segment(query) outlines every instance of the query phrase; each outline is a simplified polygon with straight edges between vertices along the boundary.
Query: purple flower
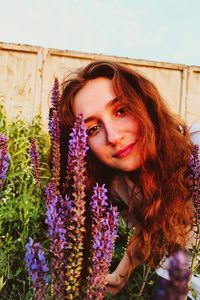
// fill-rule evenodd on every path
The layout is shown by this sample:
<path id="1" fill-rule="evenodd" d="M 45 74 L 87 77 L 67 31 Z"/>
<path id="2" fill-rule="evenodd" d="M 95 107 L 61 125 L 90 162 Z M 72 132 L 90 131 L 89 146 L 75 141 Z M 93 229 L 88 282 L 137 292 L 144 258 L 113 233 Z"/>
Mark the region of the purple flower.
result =
<path id="1" fill-rule="evenodd" d="M 162 288 L 158 290 L 158 293 L 156 297 L 156 300 L 185 300 L 188 292 L 188 284 L 191 274 L 187 260 L 185 255 L 183 251 L 179 251 L 175 253 L 174 254 L 170 261 L 168 270 L 169 276 L 170 279 L 162 282 Z"/>
<path id="2" fill-rule="evenodd" d="M 186 256 L 182 251 L 179 251 L 175 253 L 172 258 L 169 265 L 169 271 L 168 269 L 170 279 L 173 283 L 174 286 L 178 286 L 183 288 L 188 285 L 187 284 L 189 280 L 190 276 L 189 265 Z"/>
<path id="3" fill-rule="evenodd" d="M 73 217 L 72 214 L 72 202 L 70 198 L 69 198 L 67 194 L 64 199 L 62 197 L 60 201 L 60 206 L 58 210 L 59 215 L 62 221 L 66 228 L 69 226 L 70 226 L 71 218 Z M 67 237 L 67 233 L 66 231 L 66 235 Z"/>
<path id="4" fill-rule="evenodd" d="M 52 180 L 56 187 L 60 186 L 59 185 L 60 175 L 60 132 L 61 134 L 60 125 L 60 118 L 58 106 L 60 98 L 59 89 L 59 83 L 57 78 L 56 78 L 53 85 L 52 94 L 51 100 L 52 106 L 49 113 L 49 132 L 51 139 L 51 148 L 52 154 L 51 152 L 52 158 Z"/>
<path id="5" fill-rule="evenodd" d="M 197 145 L 195 145 L 192 153 L 190 157 L 189 162 L 190 177 L 192 180 L 192 184 L 191 188 L 193 200 L 193 203 L 196 211 L 195 212 L 196 225 L 198 226 L 200 222 L 200 157 L 200 153 L 199 146 Z"/>
<path id="6" fill-rule="evenodd" d="M 45 190 L 46 206 L 47 207 L 52 201 L 53 197 L 57 194 L 57 190 L 54 185 L 52 181 L 50 181 L 50 182 Z"/>
<path id="7" fill-rule="evenodd" d="M 59 193 L 55 192 L 55 188 L 51 182 L 46 190 L 46 210 L 47 208 L 45 222 L 48 226 L 48 235 L 50 239 L 51 264 L 52 283 L 52 287 L 54 295 L 57 295 L 58 299 L 62 299 L 64 295 L 64 291 L 65 287 L 64 285 L 65 277 L 65 260 L 66 238 L 66 232 L 64 218 L 66 218 L 67 206 Z"/>
<path id="8" fill-rule="evenodd" d="M 198 145 L 194 145 L 194 148 L 189 160 L 189 166 L 190 174 L 189 174 L 192 181 L 191 189 L 192 195 L 193 204 L 195 209 L 194 218 L 194 231 L 196 234 L 196 240 L 191 249 L 190 250 L 193 256 L 191 266 L 191 270 L 194 271 L 196 266 L 195 266 L 198 261 L 200 245 L 200 149 Z"/>
<path id="9" fill-rule="evenodd" d="M 85 231 L 85 184 L 86 176 L 85 157 L 88 149 L 87 144 L 87 139 L 86 128 L 84 122 L 83 115 L 79 114 L 76 119 L 74 126 L 70 135 L 69 146 L 68 160 L 67 173 L 67 180 L 72 180 L 72 186 L 73 190 L 72 197 L 72 206 L 70 216 L 71 220 L 67 227 L 67 233 L 69 238 L 67 247 L 68 251 L 66 269 L 66 292 L 70 294 L 73 299 L 79 296 L 80 291 L 81 271 L 82 271 L 83 255 Z"/>
<path id="10" fill-rule="evenodd" d="M 8 170 L 10 158 L 8 151 L 8 143 L 7 138 L 5 134 L 0 134 L 0 189 L 2 188 L 4 181 L 6 178 L 6 174 Z"/>
<path id="11" fill-rule="evenodd" d="M 40 244 L 38 243 L 34 243 L 32 239 L 30 238 L 29 237 L 29 241 L 25 246 L 27 250 L 25 255 L 26 267 L 28 271 L 28 273 L 32 280 L 33 284 L 33 288 L 34 296 L 36 300 L 43 300 L 45 299 L 45 295 L 48 283 L 47 273 L 49 270 L 46 264 L 44 253 Z"/>
<path id="12" fill-rule="evenodd" d="M 59 86 L 59 82 L 57 78 L 55 78 L 54 83 L 52 90 L 51 101 L 52 107 L 57 109 L 58 104 L 59 104 L 60 97 Z"/>
<path id="13" fill-rule="evenodd" d="M 77 196 L 79 199 L 79 195 L 81 195 L 80 199 L 84 199 L 85 196 L 84 191 L 85 187 L 86 171 L 86 166 L 85 168 L 86 163 L 85 160 L 88 149 L 89 149 L 87 145 L 87 138 L 86 127 L 84 121 L 83 114 L 80 113 L 77 117 L 73 129 L 72 127 L 72 132 L 70 134 L 68 154 L 67 176 L 67 180 L 73 178 L 73 186 L 75 194 L 74 193 L 75 204 L 77 201 Z"/>
<path id="14" fill-rule="evenodd" d="M 79 175 L 78 173 L 80 170 L 82 175 L 83 174 L 84 176 L 85 168 L 85 159 L 88 149 L 89 149 L 87 145 L 87 138 L 86 127 L 84 121 L 83 115 L 81 112 L 76 118 L 76 120 L 72 129 L 72 131 L 70 134 L 69 145 L 68 156 L 67 175 L 66 177 L 68 181 L 75 173 L 75 176 Z M 82 179 L 85 179 L 85 175 L 84 178 Z"/>
<path id="15" fill-rule="evenodd" d="M 108 207 L 107 198 L 106 194 L 107 190 L 103 184 L 100 188 L 97 183 L 93 190 L 93 195 L 91 201 L 92 225 L 92 241 L 91 266 L 89 270 L 88 282 L 87 295 L 87 299 L 103 299 L 105 295 L 106 290 L 105 283 L 105 278 L 108 273 L 110 264 L 111 262 L 115 239 L 117 235 L 118 215 L 117 209 L 113 206 Z"/>
<path id="16" fill-rule="evenodd" d="M 40 174 L 39 167 L 39 163 L 40 159 L 35 138 L 33 138 L 31 139 L 30 150 L 30 157 L 33 171 L 34 177 L 36 181 L 36 184 L 39 188 L 41 185 Z"/>

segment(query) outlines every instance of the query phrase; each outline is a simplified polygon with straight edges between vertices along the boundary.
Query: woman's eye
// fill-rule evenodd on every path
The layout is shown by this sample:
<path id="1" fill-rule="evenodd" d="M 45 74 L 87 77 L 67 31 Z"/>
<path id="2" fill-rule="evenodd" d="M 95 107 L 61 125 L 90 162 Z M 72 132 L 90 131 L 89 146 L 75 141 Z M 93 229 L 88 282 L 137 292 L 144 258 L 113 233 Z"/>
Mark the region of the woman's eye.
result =
<path id="1" fill-rule="evenodd" d="M 94 136 L 96 134 L 100 127 L 100 125 L 96 125 L 92 127 L 87 129 L 87 132 L 88 136 Z"/>
<path id="2" fill-rule="evenodd" d="M 117 115 L 123 115 L 125 112 L 125 107 L 120 107 L 122 108 L 117 109 L 116 114 Z"/>

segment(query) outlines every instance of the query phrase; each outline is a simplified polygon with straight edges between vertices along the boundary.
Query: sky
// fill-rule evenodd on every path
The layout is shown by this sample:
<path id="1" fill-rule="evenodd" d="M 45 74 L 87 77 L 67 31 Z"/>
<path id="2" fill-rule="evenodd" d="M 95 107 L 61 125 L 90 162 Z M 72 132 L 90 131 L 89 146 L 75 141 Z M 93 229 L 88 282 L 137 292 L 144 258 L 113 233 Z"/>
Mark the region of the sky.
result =
<path id="1" fill-rule="evenodd" d="M 149 60 L 200 66 L 200 0 L 69 0 L 0 0 L 0 42 L 7 42 L 21 44 L 26 44 L 45 47 L 84 52 Z"/>

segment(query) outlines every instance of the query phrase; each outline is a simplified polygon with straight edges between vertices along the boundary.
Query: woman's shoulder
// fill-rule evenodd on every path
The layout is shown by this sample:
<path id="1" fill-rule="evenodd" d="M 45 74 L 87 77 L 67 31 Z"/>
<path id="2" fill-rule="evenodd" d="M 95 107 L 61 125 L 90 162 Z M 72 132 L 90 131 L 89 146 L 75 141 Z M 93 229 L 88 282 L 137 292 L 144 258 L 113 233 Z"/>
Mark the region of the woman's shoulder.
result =
<path id="1" fill-rule="evenodd" d="M 111 196 L 114 200 L 120 201 L 124 202 L 128 207 L 129 201 L 130 192 L 131 186 L 130 188 L 131 183 L 130 181 L 128 185 L 125 173 L 121 172 L 117 172 L 110 182 L 109 187 L 109 192 Z"/>
<path id="2" fill-rule="evenodd" d="M 131 218 L 128 218 L 128 209 L 131 199 L 134 200 L 135 205 L 139 205 L 140 204 L 142 200 L 142 196 L 140 190 L 136 187 L 134 183 L 126 173 L 121 171 L 116 173 L 116 174 L 112 179 L 109 185 L 109 194 L 113 202 L 118 208 L 120 214 L 124 220 L 127 225 L 129 229 L 136 225 L 136 220 L 134 216 L 132 214 Z"/>
<path id="3" fill-rule="evenodd" d="M 123 172 L 117 172 L 115 176 L 112 179 L 109 186 L 109 191 L 111 195 L 115 200 L 122 201 L 128 206 L 131 198 L 134 197 L 135 197 L 141 200 L 141 193 L 139 189 L 139 188 L 136 187 L 133 181 L 127 173 Z"/>

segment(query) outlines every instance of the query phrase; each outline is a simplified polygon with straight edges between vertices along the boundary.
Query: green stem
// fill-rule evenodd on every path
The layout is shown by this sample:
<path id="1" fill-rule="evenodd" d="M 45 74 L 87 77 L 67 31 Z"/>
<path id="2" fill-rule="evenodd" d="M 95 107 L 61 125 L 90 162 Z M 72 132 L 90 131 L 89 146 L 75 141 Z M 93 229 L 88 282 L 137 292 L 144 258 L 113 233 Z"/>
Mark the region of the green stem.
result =
<path id="1" fill-rule="evenodd" d="M 193 256 L 192 258 L 191 269 L 192 273 L 195 269 L 195 265 L 198 254 L 200 254 L 199 252 L 200 248 L 200 224 L 198 224 L 197 227 L 197 235 L 194 247 L 194 251 L 195 251 Z"/>

